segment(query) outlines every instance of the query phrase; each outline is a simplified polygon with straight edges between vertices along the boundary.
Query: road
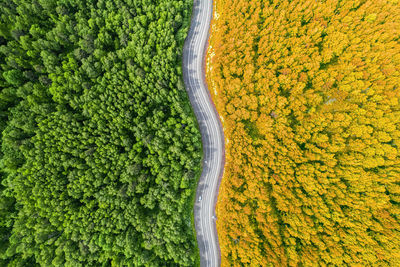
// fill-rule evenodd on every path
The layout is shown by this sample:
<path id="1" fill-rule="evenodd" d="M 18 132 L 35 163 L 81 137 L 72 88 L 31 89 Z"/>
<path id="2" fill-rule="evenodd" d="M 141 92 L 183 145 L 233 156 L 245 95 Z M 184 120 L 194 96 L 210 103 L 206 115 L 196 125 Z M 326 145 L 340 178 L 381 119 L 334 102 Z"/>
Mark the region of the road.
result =
<path id="1" fill-rule="evenodd" d="M 215 216 L 215 208 L 221 176 L 222 176 L 224 164 L 224 139 L 222 126 L 217 112 L 213 103 L 205 81 L 205 56 L 208 43 L 209 28 L 212 16 L 212 0 L 194 0 L 192 17 L 190 29 L 184 45 L 183 54 L 183 74 L 186 87 L 193 109 L 198 121 L 202 137 L 203 149 L 203 167 L 196 194 L 196 202 L 194 208 L 194 216 L 197 235 L 197 239 L 200 252 L 200 266 L 220 266 L 220 251 L 214 216 Z"/>

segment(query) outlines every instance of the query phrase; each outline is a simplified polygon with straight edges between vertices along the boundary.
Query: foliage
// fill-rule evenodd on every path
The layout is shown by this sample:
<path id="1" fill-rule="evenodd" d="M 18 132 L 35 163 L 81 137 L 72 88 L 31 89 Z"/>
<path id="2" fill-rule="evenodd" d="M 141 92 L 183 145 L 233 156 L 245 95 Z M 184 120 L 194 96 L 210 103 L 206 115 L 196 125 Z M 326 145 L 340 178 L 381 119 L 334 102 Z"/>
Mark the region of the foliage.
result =
<path id="1" fill-rule="evenodd" d="M 0 265 L 19 266 L 149 266 L 173 265 L 193 266 L 198 254 L 191 221 L 193 196 L 201 158 L 201 137 L 182 82 L 181 61 L 182 46 L 190 23 L 191 1 L 107 0 L 92 1 L 78 0 L 48 1 L 40 0 L 1 1 L 0 34 L 0 112 L 1 116 L 0 129 L 2 144 L 0 167 L 2 183 L 0 201 Z"/>
<path id="2" fill-rule="evenodd" d="M 398 1 L 348 1 L 330 0 L 324 1 L 304 0 L 300 1 L 278 0 L 265 1 L 217 0 L 216 4 L 207 63 L 207 79 L 219 112 L 223 116 L 227 146 L 225 175 L 222 182 L 217 209 L 218 216 L 217 227 L 219 233 L 223 266 L 356 266 L 400 266 L 400 260 L 400 48 L 400 6 Z"/>

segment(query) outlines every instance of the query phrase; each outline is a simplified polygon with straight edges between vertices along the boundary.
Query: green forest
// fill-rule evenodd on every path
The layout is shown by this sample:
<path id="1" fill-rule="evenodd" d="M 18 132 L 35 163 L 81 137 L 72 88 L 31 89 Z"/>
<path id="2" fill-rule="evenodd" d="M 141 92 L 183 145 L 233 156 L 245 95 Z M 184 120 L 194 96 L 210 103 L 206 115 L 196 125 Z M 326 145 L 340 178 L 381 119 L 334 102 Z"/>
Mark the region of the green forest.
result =
<path id="1" fill-rule="evenodd" d="M 0 134 L 1 140 L 0 163 L 0 266 L 194 266 L 199 256 L 192 221 L 193 199 L 201 165 L 201 136 L 182 81 L 182 46 L 189 29 L 192 1 L 156 0 L 10 0 L 0 2 Z"/>

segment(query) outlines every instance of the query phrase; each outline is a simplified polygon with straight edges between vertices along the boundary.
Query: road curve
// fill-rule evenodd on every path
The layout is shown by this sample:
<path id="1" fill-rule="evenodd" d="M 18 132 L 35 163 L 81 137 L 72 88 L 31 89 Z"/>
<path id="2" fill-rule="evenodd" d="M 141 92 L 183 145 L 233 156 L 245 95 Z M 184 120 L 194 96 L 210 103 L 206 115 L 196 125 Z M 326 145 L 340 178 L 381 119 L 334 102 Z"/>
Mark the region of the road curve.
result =
<path id="1" fill-rule="evenodd" d="M 202 137 L 203 149 L 203 157 L 202 172 L 199 181 L 196 194 L 196 200 L 194 208 L 194 218 L 198 244 L 200 252 L 200 266 L 220 266 L 220 251 L 215 222 L 215 208 L 221 176 L 222 176 L 224 164 L 224 139 L 222 126 L 217 112 L 213 103 L 205 81 L 205 56 L 208 42 L 209 30 L 212 14 L 212 0 L 194 0 L 190 30 L 184 44 L 183 53 L 183 76 L 187 92 L 199 125 Z"/>

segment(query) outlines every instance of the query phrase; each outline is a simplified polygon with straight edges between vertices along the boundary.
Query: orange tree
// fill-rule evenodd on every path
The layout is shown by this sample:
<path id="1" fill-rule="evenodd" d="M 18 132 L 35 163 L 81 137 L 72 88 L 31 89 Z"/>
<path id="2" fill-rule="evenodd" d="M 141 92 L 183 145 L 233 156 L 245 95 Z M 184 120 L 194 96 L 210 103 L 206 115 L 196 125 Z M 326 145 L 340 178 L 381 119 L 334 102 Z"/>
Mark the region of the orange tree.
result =
<path id="1" fill-rule="evenodd" d="M 207 80 L 217 108 L 223 119 L 226 142 L 226 168 L 220 191 L 217 209 L 218 219 L 217 223 L 224 266 L 231 265 L 267 266 L 354 265 L 400 266 L 400 107 L 399 103 L 400 91 L 400 4 L 398 0 L 354 1 L 306 1 L 272 0 L 268 1 L 216 0 L 207 61 Z"/>

